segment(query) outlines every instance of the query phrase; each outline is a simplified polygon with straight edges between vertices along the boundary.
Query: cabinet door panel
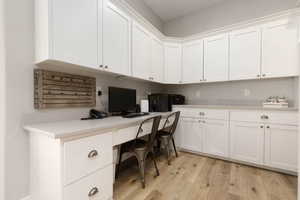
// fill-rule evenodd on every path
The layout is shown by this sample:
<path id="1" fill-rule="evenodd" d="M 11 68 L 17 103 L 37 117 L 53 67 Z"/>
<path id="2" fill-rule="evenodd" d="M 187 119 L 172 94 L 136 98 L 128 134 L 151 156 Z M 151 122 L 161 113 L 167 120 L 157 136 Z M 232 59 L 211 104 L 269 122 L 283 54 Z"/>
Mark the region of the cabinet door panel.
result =
<path id="1" fill-rule="evenodd" d="M 132 72 L 134 77 L 145 79 L 149 79 L 150 75 L 151 65 L 151 35 L 142 27 L 136 23 L 133 23 L 132 32 Z"/>
<path id="2" fill-rule="evenodd" d="M 228 157 L 228 152 L 229 148 L 228 143 L 229 145 L 229 126 L 228 121 L 218 120 L 205 120 L 204 143 L 204 151 L 205 153 L 219 156 L 224 157 Z"/>
<path id="3" fill-rule="evenodd" d="M 248 28 L 250 29 L 241 30 L 234 32 L 230 34 L 230 80 L 235 80 L 252 79 L 259 78 L 260 76 L 261 49 L 261 39 L 260 35 L 261 33 L 259 28 Z"/>
<path id="4" fill-rule="evenodd" d="M 98 68 L 98 19 L 98 15 L 102 17 L 102 1 L 94 0 L 75 0 L 71 2 L 68 0 L 53 0 L 53 14 L 52 12 L 53 20 L 53 31 L 52 29 L 53 37 L 53 53 L 54 59 L 70 63 L 94 68 Z M 102 30 L 99 30 L 99 34 L 102 34 Z M 101 18 L 99 23 L 102 24 L 102 18 Z M 100 57 L 99 62 L 102 62 Z M 99 43 L 103 43 L 100 40 Z"/>
<path id="5" fill-rule="evenodd" d="M 182 142 L 181 144 L 182 148 L 188 150 L 198 152 L 202 152 L 203 136 L 203 128 L 197 120 L 191 119 L 182 119 L 180 125 L 180 131 Z"/>
<path id="6" fill-rule="evenodd" d="M 105 0 L 104 9 L 104 36 L 103 45 L 104 43 L 103 49 L 104 49 L 103 53 L 104 65 L 109 68 L 106 70 L 116 73 L 126 75 L 131 75 L 130 62 L 130 55 L 131 49 L 130 51 L 131 39 L 130 41 L 131 35 L 131 18 L 121 11 L 114 5 L 108 0 Z"/>
<path id="7" fill-rule="evenodd" d="M 182 64 L 183 62 L 182 69 L 182 82 L 185 83 L 197 83 L 203 80 L 203 41 L 199 41 L 183 45 L 182 52 Z"/>
<path id="8" fill-rule="evenodd" d="M 230 144 L 231 142 L 231 158 L 234 159 L 257 164 L 263 164 L 264 140 L 264 126 L 259 124 L 260 123 L 237 122 L 232 122 L 230 127 L 231 139 Z"/>
<path id="9" fill-rule="evenodd" d="M 164 46 L 162 42 L 161 42 L 157 39 L 152 39 L 152 53 L 151 72 L 152 75 L 151 75 L 154 80 L 155 81 L 159 82 L 163 82 L 164 78 Z"/>
<path id="10" fill-rule="evenodd" d="M 299 76 L 299 54 L 298 31 L 298 24 L 292 24 L 295 22 L 290 22 L 287 20 L 283 20 L 268 24 L 263 27 L 262 41 L 262 73 L 266 78 L 274 77 L 295 76 Z"/>
<path id="11" fill-rule="evenodd" d="M 296 126 L 291 126 L 271 125 L 267 125 L 265 139 L 265 161 L 267 165 L 271 167 L 294 171 L 297 171 L 297 167 L 298 137 L 298 130 Z"/>
<path id="12" fill-rule="evenodd" d="M 228 68 L 229 60 L 229 41 L 228 36 L 229 35 L 225 34 L 224 35 L 216 36 L 208 38 L 204 40 L 204 78 L 205 80 L 210 82 L 217 81 L 224 81 L 228 80 L 228 74 L 229 66 Z"/>
<path id="13" fill-rule="evenodd" d="M 166 83 L 175 84 L 181 83 L 181 75 L 182 49 L 180 44 L 165 44 L 165 81 Z"/>

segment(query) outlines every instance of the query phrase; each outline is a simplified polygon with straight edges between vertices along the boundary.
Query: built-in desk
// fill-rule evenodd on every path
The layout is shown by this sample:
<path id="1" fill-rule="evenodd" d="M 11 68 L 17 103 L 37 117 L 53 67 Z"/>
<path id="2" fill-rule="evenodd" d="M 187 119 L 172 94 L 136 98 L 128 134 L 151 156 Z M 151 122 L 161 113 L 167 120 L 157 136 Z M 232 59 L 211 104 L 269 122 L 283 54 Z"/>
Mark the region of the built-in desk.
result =
<path id="1" fill-rule="evenodd" d="M 24 127 L 30 134 L 30 139 L 31 181 L 30 188 L 32 200 L 88 200 L 93 199 L 102 200 L 113 199 L 113 181 L 114 177 L 113 168 L 113 147 L 126 142 L 135 139 L 140 123 L 150 117 L 161 115 L 162 119 L 160 125 L 160 129 L 164 125 L 166 118 L 170 113 L 154 113 L 147 116 L 129 119 L 118 117 L 111 117 L 99 120 L 83 121 L 79 120 L 31 125 Z M 151 132 L 151 123 L 144 130 L 141 137 Z"/>

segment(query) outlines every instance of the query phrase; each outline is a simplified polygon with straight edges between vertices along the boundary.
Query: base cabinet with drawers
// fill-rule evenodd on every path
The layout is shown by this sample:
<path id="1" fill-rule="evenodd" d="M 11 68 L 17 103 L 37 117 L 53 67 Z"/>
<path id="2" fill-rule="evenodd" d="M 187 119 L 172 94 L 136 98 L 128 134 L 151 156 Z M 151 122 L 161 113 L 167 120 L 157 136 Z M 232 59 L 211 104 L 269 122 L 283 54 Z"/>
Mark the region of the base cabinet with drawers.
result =
<path id="1" fill-rule="evenodd" d="M 175 110 L 181 111 L 181 117 L 178 128 L 175 134 L 176 138 L 177 144 L 183 151 L 188 151 L 202 153 L 217 157 L 239 162 L 252 164 L 258 166 L 289 172 L 297 172 L 298 126 L 298 112 L 290 111 L 279 111 L 233 110 L 211 109 L 187 108 L 176 107 Z"/>

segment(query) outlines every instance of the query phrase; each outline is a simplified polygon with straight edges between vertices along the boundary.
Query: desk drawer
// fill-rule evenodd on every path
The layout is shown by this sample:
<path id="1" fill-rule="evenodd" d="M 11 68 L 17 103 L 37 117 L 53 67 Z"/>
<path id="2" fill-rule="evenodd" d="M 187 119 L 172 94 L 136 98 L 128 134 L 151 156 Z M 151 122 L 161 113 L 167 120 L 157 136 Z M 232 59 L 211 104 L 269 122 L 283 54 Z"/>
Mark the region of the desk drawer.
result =
<path id="1" fill-rule="evenodd" d="M 104 134 L 85 138 L 65 143 L 64 146 L 64 159 L 65 167 L 64 165 L 65 177 L 65 184 L 69 184 L 76 180 L 81 178 L 87 175 L 112 163 L 113 158 L 112 157 L 113 152 L 112 149 L 112 133 Z"/>
<path id="2" fill-rule="evenodd" d="M 94 173 L 89 176 L 82 179 L 64 188 L 64 200 L 111 200 L 113 195 L 113 169 L 112 165 L 111 165 L 107 167 Z"/>
<path id="3" fill-rule="evenodd" d="M 230 117 L 231 121 L 235 121 L 250 122 L 262 122 L 262 121 L 261 117 L 263 116 L 263 112 L 259 111 L 248 111 L 238 110 L 236 111 L 231 111 Z"/>
<path id="4" fill-rule="evenodd" d="M 127 128 L 121 129 L 117 131 L 113 134 L 113 146 L 119 145 L 125 143 L 134 139 L 135 139 L 139 128 L 139 124 L 138 126 L 129 127 Z M 150 122 L 143 125 L 143 132 L 139 134 L 140 137 L 144 136 L 150 133 L 151 133 L 152 127 L 153 122 Z"/>
<path id="5" fill-rule="evenodd" d="M 277 111 L 271 111 L 273 112 L 264 112 L 264 114 L 267 118 L 264 122 L 277 124 L 294 125 L 298 125 L 298 113 L 296 112 Z"/>
<path id="6" fill-rule="evenodd" d="M 186 108 L 178 109 L 178 108 L 175 110 L 181 111 L 181 115 L 182 117 L 197 118 L 213 119 L 220 120 L 227 120 L 229 115 L 229 111 L 225 110 L 204 109 L 198 108 Z"/>

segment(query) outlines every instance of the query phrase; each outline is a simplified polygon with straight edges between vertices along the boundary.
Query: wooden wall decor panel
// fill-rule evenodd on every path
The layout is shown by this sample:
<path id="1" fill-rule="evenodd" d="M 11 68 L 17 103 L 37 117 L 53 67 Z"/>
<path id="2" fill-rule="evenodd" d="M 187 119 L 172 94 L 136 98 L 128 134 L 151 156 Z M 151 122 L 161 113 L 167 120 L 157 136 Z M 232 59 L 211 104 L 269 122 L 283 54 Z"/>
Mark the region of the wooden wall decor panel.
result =
<path id="1" fill-rule="evenodd" d="M 96 78 L 91 77 L 76 75 L 65 73 L 50 71 L 39 69 L 34 69 L 34 107 L 37 109 L 60 108 L 83 107 L 92 107 L 96 106 Z"/>

